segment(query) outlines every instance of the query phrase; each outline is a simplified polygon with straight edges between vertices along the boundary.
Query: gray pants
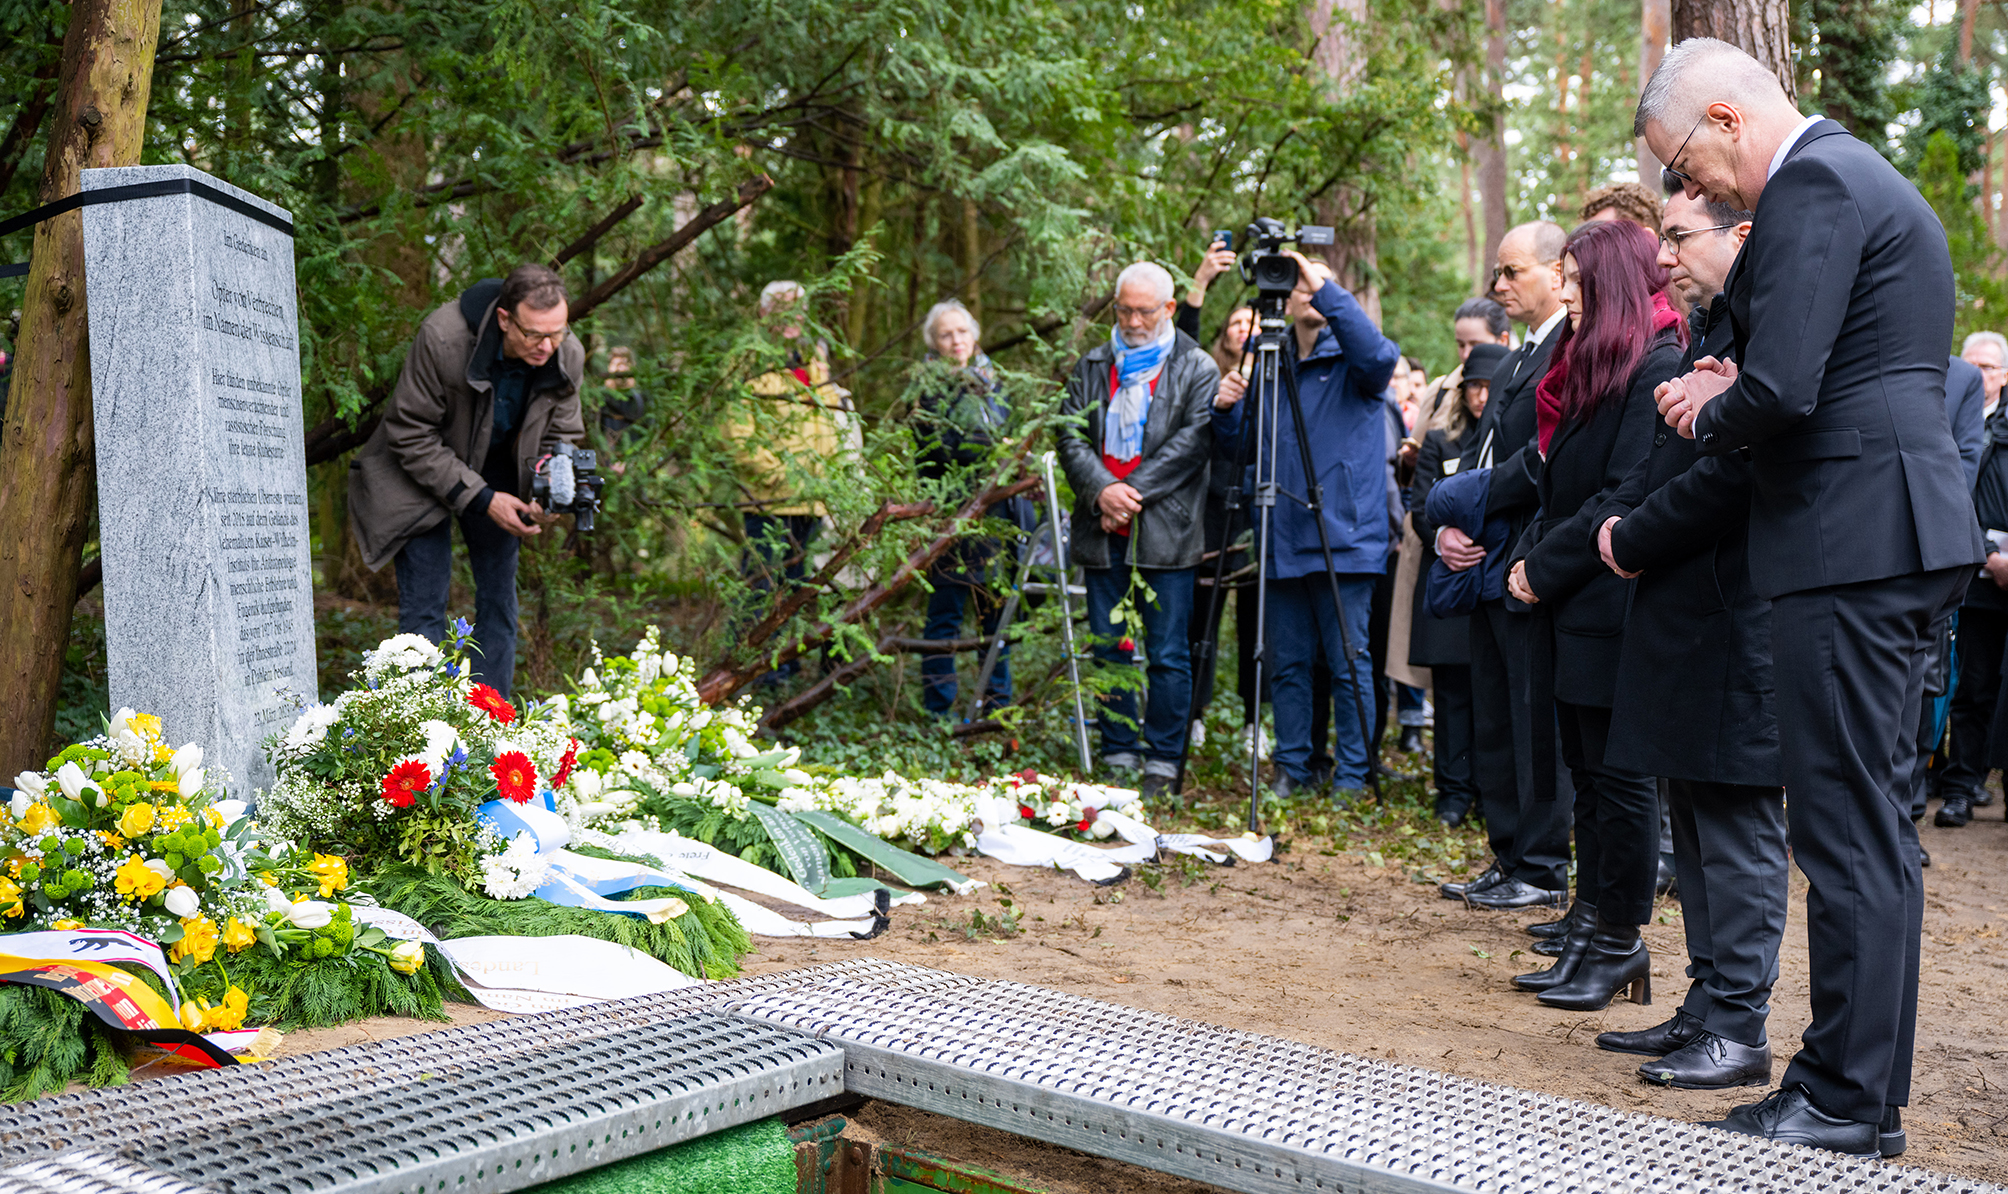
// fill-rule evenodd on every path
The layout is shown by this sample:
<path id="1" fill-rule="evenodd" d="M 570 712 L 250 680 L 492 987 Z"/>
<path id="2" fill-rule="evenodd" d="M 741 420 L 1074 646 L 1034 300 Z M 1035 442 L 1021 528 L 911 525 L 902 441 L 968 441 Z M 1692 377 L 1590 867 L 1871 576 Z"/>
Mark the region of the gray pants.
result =
<path id="1" fill-rule="evenodd" d="M 1789 899 L 1787 829 L 1782 788 L 1671 780 L 1667 803 L 1690 962 L 1687 971 L 1692 983 L 1682 1008 L 1719 1036 L 1753 1047 L 1765 1043 L 1770 994 L 1778 974 L 1778 959 Z"/>

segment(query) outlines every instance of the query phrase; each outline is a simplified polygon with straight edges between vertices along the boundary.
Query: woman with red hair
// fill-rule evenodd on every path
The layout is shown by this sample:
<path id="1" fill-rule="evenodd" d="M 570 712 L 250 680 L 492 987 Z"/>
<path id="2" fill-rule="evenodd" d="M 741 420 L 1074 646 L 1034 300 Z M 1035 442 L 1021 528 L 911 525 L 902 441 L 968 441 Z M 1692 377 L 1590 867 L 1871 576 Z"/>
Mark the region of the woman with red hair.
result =
<path id="1" fill-rule="evenodd" d="M 1585 224 L 1572 234 L 1563 253 L 1563 303 L 1568 313 L 1547 374 L 1537 387 L 1537 430 L 1542 455 L 1541 512 L 1520 542 L 1508 589 L 1532 608 L 1529 671 L 1537 711 L 1551 696 L 1574 789 L 1578 895 L 1567 919 L 1562 952 L 1553 968 L 1514 979 L 1516 987 L 1537 992 L 1542 1003 L 1572 1010 L 1600 1010 L 1628 986 L 1635 1002 L 1650 1003 L 1650 957 L 1638 931 L 1651 914 L 1658 860 L 1659 817 L 1656 779 L 1604 764 L 1621 640 L 1632 584 L 1603 565 L 1595 543 L 1595 513 L 1666 429 L 1658 420 L 1653 390 L 1676 374 L 1684 346 L 1684 324 L 1661 295 L 1667 280 L 1652 233 L 1627 221 Z M 1551 737 L 1535 734 L 1535 791 L 1554 791 Z"/>

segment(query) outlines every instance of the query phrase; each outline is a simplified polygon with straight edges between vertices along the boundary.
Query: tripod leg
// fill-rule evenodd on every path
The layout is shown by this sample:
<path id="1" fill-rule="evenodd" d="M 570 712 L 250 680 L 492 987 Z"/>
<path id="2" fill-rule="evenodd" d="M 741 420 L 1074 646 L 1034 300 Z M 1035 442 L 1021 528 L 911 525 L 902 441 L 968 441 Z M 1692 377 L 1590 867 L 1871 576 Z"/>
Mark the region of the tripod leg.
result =
<path id="1" fill-rule="evenodd" d="M 1202 715 L 1200 700 L 1202 669 L 1213 669 L 1216 665 L 1221 607 L 1224 601 L 1224 583 L 1232 540 L 1238 530 L 1238 479 L 1236 499 L 1230 501 L 1207 600 L 1203 635 L 1191 658 L 1192 692 L 1185 721 L 1185 732 L 1172 792 L 1182 796 L 1192 744 L 1192 726 Z"/>
<path id="2" fill-rule="evenodd" d="M 1052 538 L 1055 556 L 1056 588 L 1059 599 L 1065 652 L 1074 705 L 1074 729 L 1081 777 L 1085 780 L 1093 776 L 1092 758 L 1085 721 L 1085 708 L 1080 679 L 1078 654 L 1074 637 L 1070 589 L 1071 579 L 1060 522 L 1062 512 L 1054 470 L 1056 458 L 1055 453 L 1047 452 L 1042 458 L 1049 533 Z"/>

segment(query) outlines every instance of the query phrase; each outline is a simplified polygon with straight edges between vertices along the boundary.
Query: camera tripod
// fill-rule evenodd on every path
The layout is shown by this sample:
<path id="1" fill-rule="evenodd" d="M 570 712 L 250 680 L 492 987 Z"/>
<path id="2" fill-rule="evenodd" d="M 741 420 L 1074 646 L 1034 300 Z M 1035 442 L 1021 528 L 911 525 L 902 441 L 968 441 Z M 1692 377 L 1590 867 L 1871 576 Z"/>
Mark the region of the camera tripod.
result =
<path id="1" fill-rule="evenodd" d="M 1285 311 L 1289 290 L 1259 289 L 1255 310 L 1259 328 L 1250 349 L 1255 361 L 1244 403 L 1251 403 L 1254 416 L 1237 454 L 1235 484 L 1228 497 L 1226 525 L 1208 596 L 1206 635 L 1193 666 L 1213 666 L 1217 651 L 1219 609 L 1233 540 L 1239 532 L 1246 495 L 1248 466 L 1254 464 L 1256 628 L 1253 683 L 1259 695 L 1267 655 L 1266 634 L 1271 517 L 1279 496 L 1297 503 L 1310 512 L 1317 532 L 1354 706 L 1366 755 L 1366 782 L 1375 802 L 1381 800 L 1380 771 L 1374 750 L 1360 668 L 1345 616 L 1328 530 L 1323 520 L 1324 498 L 1307 437 L 1296 371 L 1294 332 Z M 1288 493 L 1277 480 L 1280 406 L 1286 402 L 1307 489 L 1303 495 Z M 1262 785 L 1260 770 L 1261 738 L 1259 712 L 1250 747 L 1249 830 L 1259 829 Z M 1201 713 L 1195 706 L 1199 687 L 1195 684 L 1175 789 L 1182 791 L 1191 745 L 1190 725 Z"/>

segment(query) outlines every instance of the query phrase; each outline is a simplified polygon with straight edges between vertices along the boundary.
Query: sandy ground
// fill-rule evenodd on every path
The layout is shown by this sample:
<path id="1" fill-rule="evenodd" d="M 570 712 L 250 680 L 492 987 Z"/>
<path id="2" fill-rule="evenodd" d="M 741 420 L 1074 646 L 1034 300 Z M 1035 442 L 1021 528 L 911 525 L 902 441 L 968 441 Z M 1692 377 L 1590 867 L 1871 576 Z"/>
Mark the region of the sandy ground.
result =
<path id="1" fill-rule="evenodd" d="M 1549 914 L 1478 912 L 1445 900 L 1397 866 L 1375 867 L 1353 854 L 1324 852 L 1318 839 L 1301 839 L 1274 864 L 1168 872 L 1157 892 L 1138 882 L 1101 890 L 1065 874 L 1011 868 L 973 857 L 956 865 L 994 885 L 968 897 L 932 896 L 926 906 L 895 910 L 892 930 L 874 942 L 756 940 L 761 950 L 744 962 L 751 975 L 850 958 L 879 957 L 985 977 L 1004 978 L 1516 1086 L 1687 1120 L 1714 1118 L 1759 1092 L 1678 1092 L 1645 1085 L 1633 1072 L 1640 1059 L 1598 1051 L 1590 1042 L 1600 1030 L 1644 1028 L 1670 1015 L 1686 988 L 1679 905 L 1665 901 L 1646 935 L 1655 956 L 1653 1006 L 1622 1003 L 1589 1015 L 1553 1012 L 1507 986 L 1509 976 L 1545 965 L 1521 927 Z M 1963 830 L 1922 830 L 1935 864 L 1925 872 L 1927 897 L 1914 1098 L 1907 1119 L 1912 1147 L 1902 1161 L 2008 1184 L 2008 1031 L 2001 1018 L 2008 996 L 2008 832 L 1999 801 Z M 1781 1075 L 1809 1018 L 1802 881 L 1794 871 L 1795 896 L 1770 1027 Z M 883 1137 L 1009 1169 L 1009 1137 L 979 1131 L 961 1139 L 939 1121 L 883 1109 L 865 1119 Z M 295 1033 L 283 1045 L 287 1054 L 383 1039 L 438 1027 L 424 1022 L 381 1018 L 338 1029 Z M 1020 932 L 998 934 L 1003 899 L 1020 915 Z M 457 1024 L 496 1017 L 483 1009 L 454 1007 Z M 1110 1171 L 1083 1185 L 1110 1194 L 1121 1184 Z M 986 925 L 972 932 L 975 911 Z"/>

